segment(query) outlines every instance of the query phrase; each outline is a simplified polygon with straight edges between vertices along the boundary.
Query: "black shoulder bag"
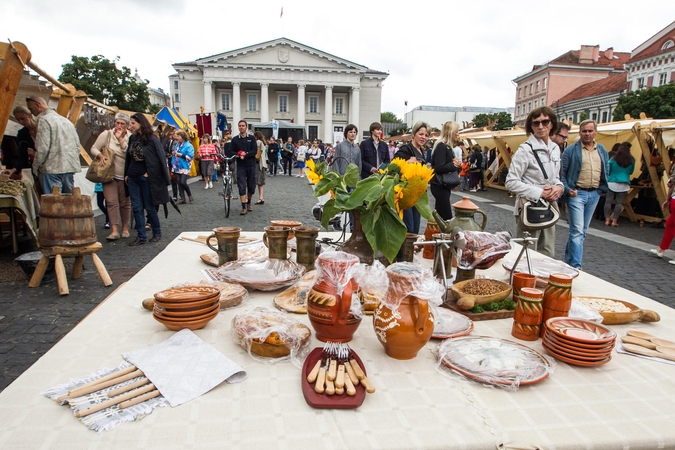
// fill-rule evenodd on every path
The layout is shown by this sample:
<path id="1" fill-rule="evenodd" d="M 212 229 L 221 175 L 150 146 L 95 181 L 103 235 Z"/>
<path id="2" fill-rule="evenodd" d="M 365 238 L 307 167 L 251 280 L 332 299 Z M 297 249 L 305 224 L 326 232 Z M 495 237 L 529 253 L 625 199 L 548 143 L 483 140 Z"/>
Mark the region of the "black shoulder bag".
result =
<path id="1" fill-rule="evenodd" d="M 549 202 L 541 198 L 533 202 L 521 197 L 520 204 L 520 223 L 522 228 L 527 231 L 536 231 L 548 228 L 555 225 L 560 216 L 558 207 L 556 202 Z M 546 180 L 548 180 L 547 174 L 536 151 L 532 147 L 531 143 L 527 142 L 525 143 L 531 147 L 534 156 Z"/>

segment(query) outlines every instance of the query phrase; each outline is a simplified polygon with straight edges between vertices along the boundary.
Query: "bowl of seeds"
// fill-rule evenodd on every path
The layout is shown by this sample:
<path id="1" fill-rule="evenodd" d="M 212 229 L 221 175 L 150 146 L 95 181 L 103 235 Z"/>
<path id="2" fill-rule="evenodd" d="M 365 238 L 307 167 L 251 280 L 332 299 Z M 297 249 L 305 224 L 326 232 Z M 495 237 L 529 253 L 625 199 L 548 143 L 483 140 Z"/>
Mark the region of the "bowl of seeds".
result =
<path id="1" fill-rule="evenodd" d="M 470 310 L 476 305 L 482 305 L 493 302 L 499 302 L 507 298 L 511 293 L 512 287 L 507 283 L 496 280 L 483 278 L 485 279 L 474 279 L 462 281 L 454 284 L 450 288 L 457 302 L 458 308 L 464 310 Z"/>

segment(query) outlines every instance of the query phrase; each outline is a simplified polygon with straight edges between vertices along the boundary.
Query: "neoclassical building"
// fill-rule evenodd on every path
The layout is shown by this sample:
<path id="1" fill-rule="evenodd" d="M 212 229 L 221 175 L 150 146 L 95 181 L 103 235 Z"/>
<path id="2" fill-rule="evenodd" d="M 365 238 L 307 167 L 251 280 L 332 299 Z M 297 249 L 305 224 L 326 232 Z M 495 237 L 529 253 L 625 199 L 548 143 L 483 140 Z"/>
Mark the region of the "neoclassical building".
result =
<path id="1" fill-rule="evenodd" d="M 242 119 L 254 124 L 276 120 L 292 121 L 305 127 L 305 136 L 310 139 L 318 138 L 328 142 L 334 142 L 334 133 L 342 133 L 347 123 L 357 124 L 361 136 L 368 135 L 369 124 L 380 119 L 382 82 L 388 77 L 387 73 L 374 70 L 286 38 L 285 37 L 188 62 L 172 64 L 177 73 L 170 76 L 170 92 L 173 105 L 185 115 L 200 113 L 200 106 L 207 112 L 224 111 L 236 134 L 236 123 Z"/>

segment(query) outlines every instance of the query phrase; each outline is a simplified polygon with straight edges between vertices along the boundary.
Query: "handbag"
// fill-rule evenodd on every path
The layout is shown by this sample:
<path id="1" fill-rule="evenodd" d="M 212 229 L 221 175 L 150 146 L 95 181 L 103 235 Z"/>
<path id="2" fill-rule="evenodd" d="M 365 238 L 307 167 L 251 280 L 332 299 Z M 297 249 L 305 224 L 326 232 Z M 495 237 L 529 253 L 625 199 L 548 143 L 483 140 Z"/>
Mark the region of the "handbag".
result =
<path id="1" fill-rule="evenodd" d="M 94 183 L 107 183 L 113 180 L 115 171 L 114 162 L 114 152 L 110 147 L 110 142 L 112 135 L 112 130 L 109 134 L 107 146 L 101 149 L 101 153 L 106 158 L 106 162 L 102 167 L 100 164 L 98 158 L 94 158 L 90 164 L 90 165 L 85 176 L 88 180 Z"/>
<path id="2" fill-rule="evenodd" d="M 458 171 L 452 171 L 454 172 L 449 172 L 441 174 L 436 174 L 437 179 L 443 187 L 448 187 L 453 188 L 461 184 L 460 176 Z"/>
<path id="3" fill-rule="evenodd" d="M 521 197 L 519 204 L 520 209 L 519 218 L 522 229 L 526 231 L 536 231 L 548 228 L 555 225 L 560 216 L 558 206 L 556 202 L 549 202 L 543 199 L 539 199 L 535 201 L 530 201 Z M 532 150 L 546 181 L 548 177 L 536 151 Z M 532 148 L 531 144 L 527 143 Z"/>

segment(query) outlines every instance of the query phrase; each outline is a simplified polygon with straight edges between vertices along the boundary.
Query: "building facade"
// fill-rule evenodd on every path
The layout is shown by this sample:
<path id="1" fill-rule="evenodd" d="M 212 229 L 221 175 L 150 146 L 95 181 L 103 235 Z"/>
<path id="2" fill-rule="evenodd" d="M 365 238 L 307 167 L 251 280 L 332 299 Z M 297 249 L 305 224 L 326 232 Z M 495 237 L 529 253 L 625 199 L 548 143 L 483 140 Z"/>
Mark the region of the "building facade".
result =
<path id="1" fill-rule="evenodd" d="M 584 113 L 586 118 L 595 120 L 599 123 L 613 122 L 613 114 L 618 102 L 620 96 L 626 92 L 626 73 L 620 73 L 609 76 L 608 78 L 588 83 L 579 87 L 550 105 L 556 113 L 559 120 L 563 120 L 573 123 L 577 123 L 581 122 L 581 115 Z"/>
<path id="2" fill-rule="evenodd" d="M 291 121 L 305 127 L 305 136 L 310 139 L 318 138 L 331 143 L 335 132 L 342 132 L 347 124 L 354 122 L 362 136 L 368 135 L 369 124 L 380 119 L 382 83 L 389 75 L 284 38 L 274 40 L 188 62 L 173 64 L 176 74 L 169 77 L 172 106 L 186 115 L 197 113 L 202 106 L 205 112 L 222 111 L 233 125 L 240 120 L 257 123 L 279 120 Z"/>
<path id="3" fill-rule="evenodd" d="M 421 120 L 427 122 L 432 127 L 441 129 L 443 124 L 448 121 L 453 121 L 461 125 L 472 121 L 475 116 L 479 114 L 491 114 L 503 112 L 509 112 L 513 117 L 513 108 L 502 108 L 472 107 L 468 106 L 462 107 L 451 107 L 420 105 L 405 113 L 404 120 L 409 127 L 413 127 L 414 123 Z"/>
<path id="4" fill-rule="evenodd" d="M 514 122 L 523 127 L 530 111 L 540 106 L 549 105 L 563 97 L 582 85 L 609 77 L 610 75 L 625 72 L 624 65 L 629 60 L 630 54 L 622 52 L 614 52 L 612 47 L 603 52 L 599 51 L 599 46 L 592 46 L 582 45 L 579 51 L 570 51 L 542 65 L 535 65 L 531 71 L 514 79 L 516 86 Z"/>
<path id="5" fill-rule="evenodd" d="M 626 86 L 628 93 L 642 88 L 658 87 L 675 81 L 675 21 L 636 48 L 631 53 L 631 57 L 626 65 L 627 75 Z"/>

